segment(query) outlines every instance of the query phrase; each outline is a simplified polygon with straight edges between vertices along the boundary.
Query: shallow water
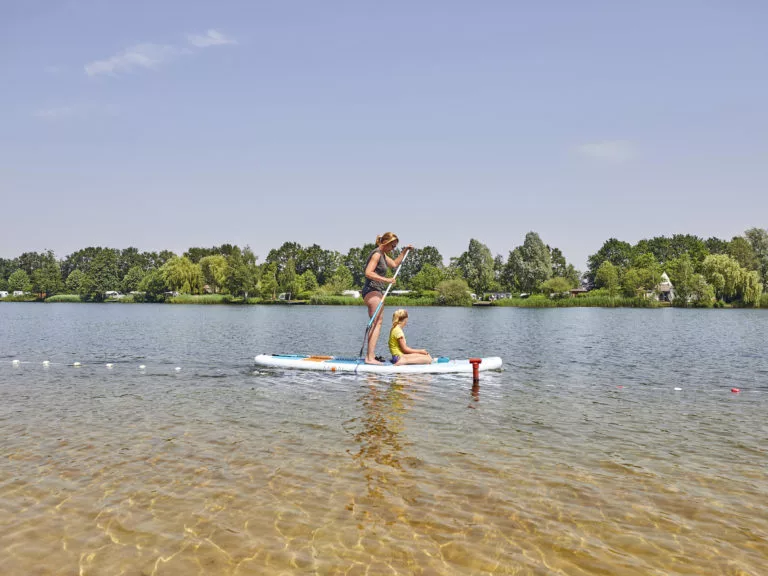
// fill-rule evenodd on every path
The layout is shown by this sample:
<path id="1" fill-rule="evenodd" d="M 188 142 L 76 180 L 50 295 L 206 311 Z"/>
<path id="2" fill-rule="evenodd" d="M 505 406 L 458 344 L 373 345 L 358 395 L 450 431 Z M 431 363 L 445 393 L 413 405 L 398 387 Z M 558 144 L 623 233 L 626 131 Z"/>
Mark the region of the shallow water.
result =
<path id="1" fill-rule="evenodd" d="M 366 311 L 358 307 L 257 307 L 3 303 L 0 316 L 0 574 L 571 574 L 764 574 L 768 561 L 768 362 L 765 357 L 768 311 L 731 310 L 483 309 L 411 308 L 407 340 L 436 354 L 457 357 L 500 355 L 506 363 L 503 372 L 483 374 L 478 387 L 465 375 L 386 377 L 256 370 L 251 359 L 259 352 L 356 354 L 362 342 Z"/>

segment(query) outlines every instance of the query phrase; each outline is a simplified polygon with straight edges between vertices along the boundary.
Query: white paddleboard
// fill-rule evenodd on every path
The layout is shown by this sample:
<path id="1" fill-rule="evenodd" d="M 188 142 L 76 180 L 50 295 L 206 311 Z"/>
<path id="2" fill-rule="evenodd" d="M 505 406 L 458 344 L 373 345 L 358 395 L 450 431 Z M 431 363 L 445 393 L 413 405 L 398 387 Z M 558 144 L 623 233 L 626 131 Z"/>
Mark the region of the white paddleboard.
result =
<path id="1" fill-rule="evenodd" d="M 419 365 L 394 365 L 389 362 L 379 365 L 365 364 L 364 359 L 317 355 L 261 354 L 255 357 L 255 363 L 259 366 L 275 368 L 340 372 L 396 374 L 402 373 L 417 374 L 454 373 L 472 373 L 473 367 L 468 359 L 435 358 L 431 364 Z M 496 370 L 501 369 L 502 361 L 500 357 L 480 358 L 479 371 Z"/>

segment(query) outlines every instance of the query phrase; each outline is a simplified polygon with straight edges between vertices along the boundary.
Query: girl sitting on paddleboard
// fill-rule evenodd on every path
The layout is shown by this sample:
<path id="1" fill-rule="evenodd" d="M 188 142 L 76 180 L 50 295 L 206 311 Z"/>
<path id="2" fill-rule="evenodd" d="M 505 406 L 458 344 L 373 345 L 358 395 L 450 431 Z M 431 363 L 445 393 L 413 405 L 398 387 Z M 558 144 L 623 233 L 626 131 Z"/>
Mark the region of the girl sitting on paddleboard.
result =
<path id="1" fill-rule="evenodd" d="M 389 342 L 389 348 L 392 355 L 392 363 L 396 365 L 415 364 L 431 364 L 433 360 L 426 349 L 417 349 L 411 348 L 407 345 L 403 329 L 407 325 L 408 319 L 408 311 L 401 309 L 393 313 L 392 329 L 390 333 Z"/>
<path id="2" fill-rule="evenodd" d="M 397 246 L 399 241 L 397 235 L 391 232 L 387 232 L 376 238 L 376 248 L 370 254 L 366 263 L 365 272 L 365 282 L 361 293 L 367 305 L 369 317 L 372 318 L 378 306 L 382 299 L 386 284 L 394 284 L 396 279 L 386 277 L 387 268 L 397 268 L 401 263 L 407 251 L 413 249 L 412 245 L 406 245 L 397 258 L 393 260 L 390 255 Z M 366 364 L 382 364 L 375 357 L 375 350 L 382 324 L 383 310 L 380 310 L 368 333 L 367 350 L 365 360 Z"/>

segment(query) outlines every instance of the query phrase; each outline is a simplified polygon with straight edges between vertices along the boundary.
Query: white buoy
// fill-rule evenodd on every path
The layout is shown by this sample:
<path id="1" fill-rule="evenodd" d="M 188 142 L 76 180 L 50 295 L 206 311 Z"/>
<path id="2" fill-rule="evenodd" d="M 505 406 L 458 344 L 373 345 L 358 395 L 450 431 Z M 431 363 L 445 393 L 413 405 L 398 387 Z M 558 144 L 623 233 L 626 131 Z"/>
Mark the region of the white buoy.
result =
<path id="1" fill-rule="evenodd" d="M 13 365 L 19 365 L 20 363 L 21 362 L 17 359 L 14 359 L 12 362 Z"/>
<path id="2" fill-rule="evenodd" d="M 146 366 L 144 365 L 140 365 L 139 368 L 141 370 L 145 370 Z"/>
<path id="3" fill-rule="evenodd" d="M 683 389 L 679 387 L 675 387 L 674 390 L 676 391 L 680 391 Z"/>
<path id="4" fill-rule="evenodd" d="M 175 370 L 176 372 L 180 372 L 181 371 L 181 367 L 176 367 Z"/>
<path id="5" fill-rule="evenodd" d="M 81 363 L 79 362 L 74 362 L 73 365 L 75 367 L 80 367 L 81 365 Z"/>
<path id="6" fill-rule="evenodd" d="M 106 366 L 107 369 L 109 369 L 113 368 L 113 364 L 111 363 L 107 363 Z"/>
<path id="7" fill-rule="evenodd" d="M 50 365 L 50 361 L 46 360 L 45 360 L 42 362 L 43 366 L 47 366 L 46 367 Z"/>

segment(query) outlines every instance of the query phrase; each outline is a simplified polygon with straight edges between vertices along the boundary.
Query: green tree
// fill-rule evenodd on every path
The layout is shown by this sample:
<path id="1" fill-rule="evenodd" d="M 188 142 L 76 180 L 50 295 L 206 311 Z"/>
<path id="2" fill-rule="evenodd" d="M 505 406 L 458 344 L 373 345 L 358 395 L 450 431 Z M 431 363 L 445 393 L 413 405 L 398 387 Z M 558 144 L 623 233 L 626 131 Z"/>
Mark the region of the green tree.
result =
<path id="1" fill-rule="evenodd" d="M 723 254 L 713 254 L 706 257 L 703 263 L 703 274 L 708 283 L 713 287 L 717 298 L 722 300 L 729 301 L 736 296 L 740 286 L 743 281 L 743 277 L 745 272 L 736 260 L 730 256 Z"/>
<path id="2" fill-rule="evenodd" d="M 244 249 L 232 252 L 228 258 L 228 275 L 225 284 L 225 286 L 232 296 L 242 296 L 246 298 L 251 294 L 256 294 L 259 281 L 260 272 L 256 263 L 257 259 L 255 255 L 249 247 L 242 248 Z"/>
<path id="3" fill-rule="evenodd" d="M 279 290 L 290 293 L 294 296 L 303 290 L 303 283 L 298 279 L 300 278 L 296 273 L 294 260 L 291 258 L 284 264 L 283 269 L 278 271 L 277 277 Z"/>
<path id="4" fill-rule="evenodd" d="M 32 290 L 32 286 L 28 273 L 22 269 L 18 269 L 9 276 L 8 281 L 8 285 L 9 291 L 17 291 L 28 292 Z"/>
<path id="5" fill-rule="evenodd" d="M 661 268 L 654 253 L 648 252 L 639 254 L 635 254 L 632 260 L 632 266 L 625 271 L 621 278 L 621 287 L 624 295 L 631 297 L 636 296 L 640 293 L 652 291 L 661 281 Z"/>
<path id="6" fill-rule="evenodd" d="M 711 307 L 714 300 L 714 291 L 701 274 L 695 273 L 692 260 L 688 253 L 671 260 L 667 264 L 667 272 L 675 290 L 674 306 L 681 307 L 693 306 L 698 307 Z"/>
<path id="7" fill-rule="evenodd" d="M 410 281 L 428 264 L 438 269 L 444 268 L 443 258 L 438 249 L 432 246 L 425 246 L 425 247 L 412 249 L 403 263 L 398 278 L 398 285 L 415 288 Z"/>
<path id="8" fill-rule="evenodd" d="M 372 251 L 376 248 L 376 244 L 365 244 L 361 247 L 357 247 L 351 248 L 341 261 L 341 265 L 345 266 L 351 273 L 353 278 L 352 285 L 362 287 L 365 280 L 365 268 L 369 257 Z M 338 266 L 331 271 L 331 275 L 340 267 Z M 330 274 L 326 277 L 330 280 Z"/>
<path id="9" fill-rule="evenodd" d="M 742 285 L 740 286 L 739 293 L 741 300 L 744 304 L 750 304 L 758 308 L 763 291 L 763 285 L 760 281 L 760 276 L 758 272 L 753 270 L 749 271 L 745 271 L 742 278 Z"/>
<path id="10" fill-rule="evenodd" d="M 740 266 L 747 270 L 758 270 L 760 266 L 759 261 L 749 241 L 745 237 L 735 236 L 730 242 L 728 248 L 728 254 L 739 263 Z"/>
<path id="11" fill-rule="evenodd" d="M 221 287 L 225 284 L 228 273 L 228 262 L 226 257 L 220 254 L 216 254 L 203 257 L 198 261 L 204 278 L 204 282 L 211 288 L 214 293 L 218 293 Z"/>
<path id="12" fill-rule="evenodd" d="M 472 302 L 470 294 L 470 290 L 467 282 L 462 279 L 455 279 L 451 280 L 445 280 L 439 283 L 436 288 L 438 295 L 438 302 L 443 305 L 450 306 L 470 306 Z"/>
<path id="13" fill-rule="evenodd" d="M 338 293 L 352 288 L 354 284 L 354 279 L 351 271 L 345 265 L 341 265 L 336 270 L 330 280 L 324 287 L 329 291 L 334 293 Z"/>
<path id="14" fill-rule="evenodd" d="M 696 265 L 700 264 L 707 255 L 709 255 L 709 251 L 704 240 L 697 236 L 688 234 L 676 234 L 670 239 L 669 250 L 666 256 L 663 260 L 657 256 L 657 260 L 663 265 L 670 260 L 688 254 L 692 260 Z"/>
<path id="15" fill-rule="evenodd" d="M 118 266 L 118 276 L 124 279 L 130 269 L 137 267 L 144 271 L 150 270 L 151 264 L 151 254 L 144 252 L 140 252 L 136 247 L 130 247 L 119 251 L 117 266 Z"/>
<path id="16" fill-rule="evenodd" d="M 202 271 L 199 265 L 194 263 L 185 256 L 172 258 L 161 269 L 165 283 L 171 290 L 186 294 L 200 294 L 204 283 Z"/>
<path id="17" fill-rule="evenodd" d="M 294 271 L 295 271 L 296 260 L 302 260 L 304 250 L 301 245 L 295 242 L 286 242 L 278 249 L 273 249 L 269 252 L 265 261 L 268 263 L 273 263 L 277 265 L 277 274 L 281 273 L 285 268 L 289 261 L 293 261 Z"/>
<path id="18" fill-rule="evenodd" d="M 73 270 L 79 269 L 86 274 L 92 276 L 91 272 L 91 268 L 97 257 L 101 257 L 99 261 L 101 266 L 106 262 L 114 262 L 115 270 L 115 276 L 121 278 L 118 264 L 121 251 L 114 249 L 99 247 L 87 247 L 71 254 L 64 259 L 61 264 L 62 277 L 68 278 Z M 114 290 L 116 285 L 106 290 Z"/>
<path id="19" fill-rule="evenodd" d="M 119 289 L 120 283 L 118 264 L 118 251 L 109 249 L 102 249 L 96 253 L 93 259 L 90 263 L 90 269 L 86 274 L 88 281 L 81 284 L 81 288 L 88 288 L 87 293 L 81 295 L 88 299 L 96 301 L 103 301 L 105 292 Z"/>
<path id="20" fill-rule="evenodd" d="M 551 248 L 547 247 L 550 251 L 550 257 L 552 273 L 551 274 L 552 277 L 565 277 L 567 269 L 567 261 L 559 248 Z"/>
<path id="21" fill-rule="evenodd" d="M 501 276 L 505 284 L 511 287 L 508 280 L 513 279 L 514 285 L 524 292 L 532 293 L 552 276 L 552 266 L 550 250 L 543 242 L 536 232 L 528 232 L 525 237 L 523 244 L 511 251 L 504 271 Z"/>
<path id="22" fill-rule="evenodd" d="M 318 282 L 312 270 L 307 270 L 300 276 L 303 284 L 303 291 L 313 292 L 317 290 L 319 286 Z"/>
<path id="23" fill-rule="evenodd" d="M 711 237 L 704 241 L 709 254 L 727 254 L 729 242 L 725 240 L 720 239 L 716 237 Z"/>
<path id="24" fill-rule="evenodd" d="M 674 306 L 686 306 L 690 299 L 692 298 L 694 278 L 695 274 L 692 260 L 688 254 L 684 254 L 667 262 L 666 269 L 671 282 L 674 287 L 675 294 L 675 298 L 673 302 Z"/>
<path id="25" fill-rule="evenodd" d="M 165 292 L 170 290 L 165 281 L 162 269 L 150 269 L 144 276 L 139 283 L 138 290 L 144 293 L 144 300 L 150 302 L 163 301 Z"/>
<path id="26" fill-rule="evenodd" d="M 615 296 L 619 285 L 619 280 L 618 267 L 608 260 L 605 260 L 596 271 L 595 278 L 595 286 L 599 288 L 606 288 L 612 297 Z"/>
<path id="27" fill-rule="evenodd" d="M 277 265 L 276 263 L 265 263 L 261 272 L 261 278 L 258 285 L 259 292 L 262 298 L 268 298 L 273 300 L 277 297 L 278 284 L 276 275 Z"/>
<path id="28" fill-rule="evenodd" d="M 596 284 L 596 274 L 601 265 L 606 261 L 610 262 L 613 266 L 622 269 L 629 265 L 633 254 L 633 249 L 631 245 L 625 242 L 612 238 L 607 240 L 596 254 L 589 256 L 588 261 L 588 269 L 586 276 L 589 282 Z"/>
<path id="29" fill-rule="evenodd" d="M 318 244 L 314 244 L 304 250 L 296 261 L 296 272 L 303 275 L 308 270 L 312 271 L 319 285 L 325 284 L 340 263 L 342 259 L 341 255 L 337 251 L 323 250 Z"/>
<path id="30" fill-rule="evenodd" d="M 177 256 L 174 252 L 168 250 L 164 250 L 158 253 L 151 253 L 150 257 L 151 259 L 151 263 L 150 268 L 154 268 L 159 269 L 166 263 Z"/>
<path id="31" fill-rule="evenodd" d="M 31 278 L 33 289 L 36 293 L 51 296 L 61 292 L 64 286 L 62 279 L 60 266 L 52 250 L 48 250 L 42 256 L 40 266 L 33 271 Z"/>
<path id="32" fill-rule="evenodd" d="M 7 279 L 15 270 L 19 268 L 18 261 L 17 259 L 8 259 L 0 258 L 0 281 L 6 281 L 5 287 L 1 288 L 0 289 L 7 289 Z"/>
<path id="33" fill-rule="evenodd" d="M 140 265 L 135 265 L 128 270 L 123 279 L 122 284 L 122 288 L 125 293 L 129 293 L 134 291 L 138 291 L 142 280 L 147 273 Z"/>
<path id="34" fill-rule="evenodd" d="M 8 287 L 8 283 L 6 278 L 1 276 L 0 277 L 0 291 L 7 291 Z"/>
<path id="35" fill-rule="evenodd" d="M 445 279 L 445 275 L 441 269 L 429 263 L 427 263 L 422 266 L 420 270 L 411 280 L 410 284 L 413 289 L 421 291 L 430 290 L 435 290 L 438 284 Z"/>
<path id="36" fill-rule="evenodd" d="M 768 285 L 768 230 L 757 228 L 751 228 L 746 231 L 744 235 L 750 244 L 757 259 L 758 263 L 758 270 L 760 274 L 761 281 L 764 286 Z"/>
<path id="37" fill-rule="evenodd" d="M 17 259 L 18 267 L 26 272 L 30 279 L 34 271 L 42 267 L 45 260 L 45 253 L 27 252 L 20 255 Z"/>
<path id="38" fill-rule="evenodd" d="M 65 283 L 67 291 L 71 294 L 80 294 L 84 292 L 83 289 L 87 280 L 85 273 L 78 269 L 74 269 L 68 276 Z"/>
<path id="39" fill-rule="evenodd" d="M 481 294 L 490 290 L 495 280 L 494 269 L 494 258 L 489 248 L 476 239 L 471 239 L 469 243 L 468 250 L 455 260 L 455 265 L 461 272 L 462 276 L 475 293 Z"/>
<path id="40" fill-rule="evenodd" d="M 212 256 L 219 255 L 227 258 L 235 252 L 240 252 L 239 246 L 228 244 L 224 244 L 220 246 L 214 246 L 210 248 L 192 247 L 187 250 L 183 255 L 193 262 L 199 264 L 201 260 L 207 256 Z M 166 258 L 165 261 L 166 261 L 171 258 Z"/>

